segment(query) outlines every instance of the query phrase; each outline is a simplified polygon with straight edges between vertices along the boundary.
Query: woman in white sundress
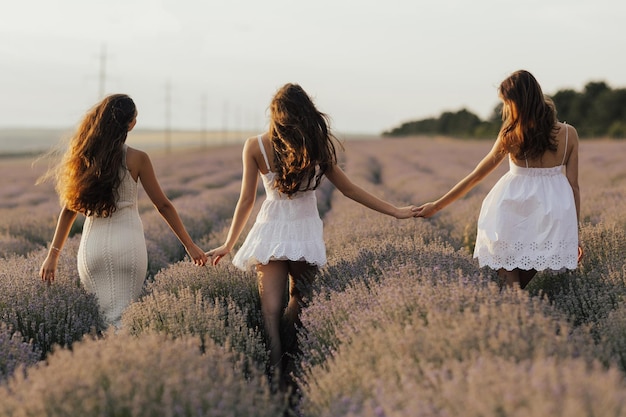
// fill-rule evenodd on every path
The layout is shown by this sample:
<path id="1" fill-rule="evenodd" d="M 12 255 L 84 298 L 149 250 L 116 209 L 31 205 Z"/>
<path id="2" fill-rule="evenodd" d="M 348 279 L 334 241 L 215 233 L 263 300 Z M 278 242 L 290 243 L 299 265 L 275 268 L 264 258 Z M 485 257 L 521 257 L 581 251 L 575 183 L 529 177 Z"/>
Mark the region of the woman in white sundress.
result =
<path id="1" fill-rule="evenodd" d="M 105 98 L 87 113 L 72 138 L 68 149 L 58 167 L 48 174 L 56 176 L 56 188 L 63 206 L 49 251 L 40 271 L 41 279 L 50 283 L 54 281 L 59 255 L 78 213 L 86 216 L 77 257 L 80 280 L 87 291 L 95 294 L 106 323 L 119 328 L 121 315 L 127 306 L 141 294 L 147 270 L 147 255 L 143 228 L 137 206 L 137 189 L 139 180 L 147 195 L 184 246 L 196 265 L 204 265 L 208 259 L 201 248 L 195 245 L 185 228 L 175 208 L 162 191 L 154 172 L 150 159 L 146 153 L 126 145 L 127 134 L 136 124 L 137 111 L 133 100 L 125 94 L 114 94 Z"/>
<path id="2" fill-rule="evenodd" d="M 222 246 L 207 252 L 215 266 L 222 257 L 232 251 L 251 213 L 255 200 L 259 173 L 262 178 L 266 193 L 266 198 L 248 235 L 232 261 L 234 265 L 243 270 L 256 269 L 264 326 L 269 339 L 270 355 L 270 377 L 275 371 L 281 375 L 281 388 L 285 388 L 284 366 L 290 358 L 282 356 L 287 347 L 280 337 L 280 322 L 283 315 L 291 333 L 298 322 L 303 299 L 318 268 L 326 264 L 326 253 L 323 238 L 322 221 L 318 212 L 315 191 L 325 175 L 344 195 L 369 208 L 400 219 L 414 217 L 417 207 L 409 206 L 400 208 L 378 198 L 351 182 L 337 163 L 334 141 L 326 115 L 317 110 L 307 93 L 298 84 L 285 84 L 275 95 L 270 105 L 270 124 L 268 133 L 247 139 L 243 149 L 243 175 L 240 195 L 226 241 Z M 287 307 L 282 306 L 287 285 L 289 289 L 289 301 Z"/>
<path id="3" fill-rule="evenodd" d="M 464 195 L 497 167 L 508 156 L 510 169 L 494 186 L 483 202 L 478 221 L 476 244 L 474 254 L 480 265 L 496 269 L 503 283 L 525 288 L 538 271 L 545 270 L 575 269 L 582 255 L 578 237 L 578 224 L 580 209 L 580 197 L 578 181 L 578 136 L 574 127 L 557 121 L 555 108 L 552 101 L 543 95 L 540 85 L 531 73 L 520 69 L 507 78 L 499 86 L 499 96 L 503 103 L 502 115 L 503 123 L 496 141 L 491 150 L 471 173 L 438 200 L 419 206 L 419 217 L 429 217 Z"/>

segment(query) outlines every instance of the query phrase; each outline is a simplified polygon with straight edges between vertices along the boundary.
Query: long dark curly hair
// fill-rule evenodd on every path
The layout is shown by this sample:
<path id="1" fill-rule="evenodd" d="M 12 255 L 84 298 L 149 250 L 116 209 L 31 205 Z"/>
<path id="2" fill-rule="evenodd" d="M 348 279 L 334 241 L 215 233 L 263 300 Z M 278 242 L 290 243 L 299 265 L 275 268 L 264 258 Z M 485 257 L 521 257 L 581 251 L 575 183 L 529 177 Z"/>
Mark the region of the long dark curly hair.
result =
<path id="1" fill-rule="evenodd" d="M 544 95 L 538 82 L 530 72 L 524 70 L 520 70 L 515 72 L 503 81 L 499 88 L 499 93 L 503 103 L 503 111 L 502 116 L 503 122 L 500 133 L 505 150 L 513 155 L 519 160 L 527 158 L 532 159 L 539 158 L 548 150 L 557 151 L 556 135 L 558 131 L 556 111 L 553 101 L 548 97 Z"/>
<path id="2" fill-rule="evenodd" d="M 115 94 L 107 97 L 88 111 L 70 140 L 69 146 L 57 170 L 56 177 L 56 187 L 61 203 L 71 210 L 82 213 L 88 216 L 107 217 L 116 211 L 117 190 L 122 180 L 120 173 L 123 164 L 123 146 L 126 140 L 130 124 L 136 119 L 136 105 L 129 96 L 122 94 Z"/>
<path id="3" fill-rule="evenodd" d="M 297 192 L 316 189 L 319 185 L 322 177 L 328 169 L 337 163 L 335 143 L 336 139 L 330 130 L 330 124 L 328 116 L 317 109 L 309 96 L 299 85 L 288 83 L 279 89 L 275 95 L 270 105 L 270 117 L 269 134 L 275 156 L 276 176 L 274 185 L 281 193 L 291 196 Z"/>

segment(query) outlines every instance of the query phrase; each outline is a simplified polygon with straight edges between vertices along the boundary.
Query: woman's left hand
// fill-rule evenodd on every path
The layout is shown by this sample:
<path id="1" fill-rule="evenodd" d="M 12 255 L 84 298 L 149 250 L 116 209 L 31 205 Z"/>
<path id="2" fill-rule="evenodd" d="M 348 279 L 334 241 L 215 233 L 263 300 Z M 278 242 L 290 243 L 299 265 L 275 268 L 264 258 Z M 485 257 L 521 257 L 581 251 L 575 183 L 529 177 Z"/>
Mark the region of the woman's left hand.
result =
<path id="1" fill-rule="evenodd" d="M 416 217 L 417 212 L 418 208 L 414 205 L 410 205 L 405 207 L 397 208 L 397 212 L 394 217 L 398 219 L 406 219 L 414 217 Z"/>
<path id="2" fill-rule="evenodd" d="M 195 244 L 193 244 L 190 248 L 186 248 L 186 250 L 188 254 L 192 259 L 195 265 L 200 266 L 205 266 L 208 260 L 207 256 L 201 248 Z"/>
<path id="3" fill-rule="evenodd" d="M 40 275 L 42 281 L 48 283 L 46 284 L 51 284 L 55 278 L 55 274 L 57 266 L 57 258 L 49 255 L 44 261 L 40 269 L 39 275 Z"/>
<path id="4" fill-rule="evenodd" d="M 431 217 L 436 213 L 439 211 L 433 202 L 428 202 L 430 203 L 423 204 L 422 206 L 418 207 L 416 217 L 422 217 L 427 218 Z"/>

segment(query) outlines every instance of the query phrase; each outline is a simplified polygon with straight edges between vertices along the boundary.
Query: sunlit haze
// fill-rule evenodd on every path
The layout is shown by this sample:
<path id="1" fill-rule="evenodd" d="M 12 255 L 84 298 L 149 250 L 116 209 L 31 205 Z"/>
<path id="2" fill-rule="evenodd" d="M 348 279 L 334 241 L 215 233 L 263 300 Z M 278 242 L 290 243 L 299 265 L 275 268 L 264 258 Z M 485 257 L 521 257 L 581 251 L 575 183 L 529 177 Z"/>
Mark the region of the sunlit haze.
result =
<path id="1" fill-rule="evenodd" d="M 265 0 L 94 0 L 34 0 L 5 3 L 0 18 L 0 127 L 71 127 L 103 94 L 122 92 L 133 96 L 139 108 L 139 127 L 159 129 L 169 126 L 178 129 L 261 129 L 266 126 L 267 107 L 275 90 L 286 82 L 298 82 L 313 96 L 319 108 L 330 115 L 336 131 L 375 134 L 408 121 L 466 108 L 485 119 L 497 103 L 496 85 L 512 71 L 524 68 L 534 73 L 548 95 L 566 87 L 580 91 L 588 81 L 604 81 L 614 88 L 626 87 L 626 37 L 623 28 L 626 3 L 618 0 L 513 0 L 372 1 L 321 0 L 311 1 Z"/>

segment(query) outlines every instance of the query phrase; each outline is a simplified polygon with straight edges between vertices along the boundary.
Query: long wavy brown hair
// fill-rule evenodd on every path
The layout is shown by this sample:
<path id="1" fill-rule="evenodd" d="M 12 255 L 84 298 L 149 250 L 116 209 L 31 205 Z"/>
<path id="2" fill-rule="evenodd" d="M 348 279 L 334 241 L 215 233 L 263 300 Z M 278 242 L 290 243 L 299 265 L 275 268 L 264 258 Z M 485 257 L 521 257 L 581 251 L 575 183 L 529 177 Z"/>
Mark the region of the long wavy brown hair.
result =
<path id="1" fill-rule="evenodd" d="M 533 159 L 541 157 L 548 150 L 555 152 L 557 150 L 556 135 L 558 131 L 556 111 L 553 101 L 548 97 L 544 95 L 538 82 L 530 72 L 524 70 L 520 70 L 515 72 L 503 81 L 499 88 L 499 93 L 503 103 L 503 122 L 500 133 L 505 151 L 514 155 L 516 159 Z"/>
<path id="2" fill-rule="evenodd" d="M 70 141 L 69 147 L 56 171 L 56 188 L 62 205 L 88 216 L 107 217 L 116 211 L 117 190 L 122 180 L 120 172 L 124 164 L 123 157 L 123 146 L 126 140 L 129 128 L 136 116 L 136 105 L 129 96 L 122 94 L 115 94 L 107 97 L 87 112 Z"/>
<path id="3" fill-rule="evenodd" d="M 317 109 L 309 96 L 299 85 L 288 83 L 279 89 L 275 95 L 270 105 L 270 117 L 269 134 L 275 156 L 276 176 L 274 185 L 281 193 L 291 196 L 300 191 L 314 190 L 318 187 L 325 172 L 337 162 L 335 143 L 336 139 L 330 130 L 330 122 L 328 116 Z"/>

